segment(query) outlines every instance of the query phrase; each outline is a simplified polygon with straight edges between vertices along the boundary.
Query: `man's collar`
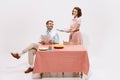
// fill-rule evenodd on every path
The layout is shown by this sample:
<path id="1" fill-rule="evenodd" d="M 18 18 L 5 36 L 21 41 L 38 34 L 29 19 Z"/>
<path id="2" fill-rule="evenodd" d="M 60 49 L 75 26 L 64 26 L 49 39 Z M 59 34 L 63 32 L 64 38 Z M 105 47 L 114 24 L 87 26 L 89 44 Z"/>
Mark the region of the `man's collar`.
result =
<path id="1" fill-rule="evenodd" d="M 47 29 L 47 32 L 51 32 L 52 30 Z"/>

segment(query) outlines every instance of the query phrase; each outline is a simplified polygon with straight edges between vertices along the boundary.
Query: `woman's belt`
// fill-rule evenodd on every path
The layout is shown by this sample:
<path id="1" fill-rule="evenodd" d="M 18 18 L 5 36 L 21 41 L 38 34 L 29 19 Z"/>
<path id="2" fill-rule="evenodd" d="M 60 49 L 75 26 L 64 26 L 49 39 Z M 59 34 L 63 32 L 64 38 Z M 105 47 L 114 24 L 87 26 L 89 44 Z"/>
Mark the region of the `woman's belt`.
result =
<path id="1" fill-rule="evenodd" d="M 80 31 L 78 30 L 80 29 L 76 29 L 76 30 L 73 31 L 75 32 Z"/>

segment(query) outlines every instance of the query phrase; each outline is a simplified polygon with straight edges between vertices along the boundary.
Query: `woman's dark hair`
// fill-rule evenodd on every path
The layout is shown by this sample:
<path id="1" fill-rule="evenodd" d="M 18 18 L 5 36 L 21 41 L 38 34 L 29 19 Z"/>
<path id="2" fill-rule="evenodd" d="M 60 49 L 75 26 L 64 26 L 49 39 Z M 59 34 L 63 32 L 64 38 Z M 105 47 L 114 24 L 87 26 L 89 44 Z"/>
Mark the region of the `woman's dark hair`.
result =
<path id="1" fill-rule="evenodd" d="M 82 16 L 82 12 L 80 8 L 78 7 L 74 7 L 72 11 L 72 15 L 73 15 L 73 11 L 75 8 L 78 12 L 78 16 L 77 14 L 78 17 Z"/>
<path id="2" fill-rule="evenodd" d="M 50 22 L 54 23 L 53 22 L 52 20 L 49 20 L 45 23 L 48 24 Z"/>

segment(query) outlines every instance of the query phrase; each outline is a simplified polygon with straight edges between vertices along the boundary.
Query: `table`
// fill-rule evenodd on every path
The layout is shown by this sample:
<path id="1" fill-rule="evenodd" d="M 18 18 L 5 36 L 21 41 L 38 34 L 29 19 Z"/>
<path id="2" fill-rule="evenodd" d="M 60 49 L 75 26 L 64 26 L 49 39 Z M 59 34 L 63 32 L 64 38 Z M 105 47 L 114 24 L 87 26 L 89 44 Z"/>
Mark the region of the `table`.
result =
<path id="1" fill-rule="evenodd" d="M 54 48 L 51 50 L 44 51 L 40 51 L 38 48 L 38 52 L 37 50 L 35 60 L 33 74 L 37 73 L 50 72 L 84 72 L 87 76 L 89 69 L 89 63 L 88 54 L 85 48 L 81 45 L 64 45 L 64 48 L 62 49 L 54 49 Z M 40 45 L 39 44 L 39 48 L 44 47 L 46 46 Z"/>

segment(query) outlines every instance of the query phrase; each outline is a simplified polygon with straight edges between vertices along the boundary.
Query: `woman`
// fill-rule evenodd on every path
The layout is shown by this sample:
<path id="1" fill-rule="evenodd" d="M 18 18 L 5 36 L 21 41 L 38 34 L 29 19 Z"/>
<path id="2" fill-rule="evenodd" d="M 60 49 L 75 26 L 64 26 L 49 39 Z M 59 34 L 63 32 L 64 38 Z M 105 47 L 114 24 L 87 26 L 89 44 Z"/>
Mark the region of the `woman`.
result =
<path id="1" fill-rule="evenodd" d="M 72 11 L 72 14 L 74 18 L 72 19 L 69 31 L 70 32 L 69 41 L 71 43 L 83 44 L 82 43 L 82 39 L 80 31 L 79 27 L 80 29 L 80 25 L 81 21 L 80 18 L 82 15 L 81 9 L 78 7 L 74 7 Z"/>

